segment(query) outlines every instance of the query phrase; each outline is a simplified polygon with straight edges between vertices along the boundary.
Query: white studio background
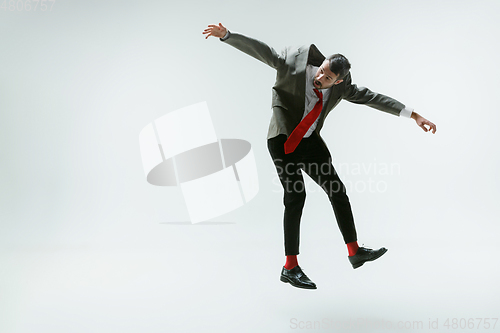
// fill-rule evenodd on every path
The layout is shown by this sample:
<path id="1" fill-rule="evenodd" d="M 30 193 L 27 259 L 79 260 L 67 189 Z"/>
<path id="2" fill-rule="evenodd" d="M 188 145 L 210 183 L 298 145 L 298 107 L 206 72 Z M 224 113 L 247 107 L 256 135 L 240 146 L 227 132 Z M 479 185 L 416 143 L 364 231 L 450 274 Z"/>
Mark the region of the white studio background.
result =
<path id="1" fill-rule="evenodd" d="M 0 12 L 0 331 L 5 333 L 46 332 L 296 332 L 316 321 L 349 323 L 360 318 L 366 323 L 385 322 L 386 326 L 376 328 L 353 324 L 343 332 L 386 332 L 388 323 L 404 326 L 408 332 L 436 331 L 429 321 L 444 329 L 445 319 L 500 318 L 499 294 L 498 239 L 499 160 L 497 151 L 499 114 L 497 100 L 500 72 L 497 60 L 500 2 L 495 1 L 212 1 L 55 1 L 47 11 L 9 10 L 9 0 Z M 220 22 L 232 30 L 259 39 L 279 50 L 286 45 L 315 43 L 324 55 L 341 52 L 351 60 L 353 82 L 398 99 L 438 125 L 436 134 L 425 133 L 412 121 L 343 101 L 330 115 L 322 131 L 344 182 L 352 184 L 350 195 L 361 246 L 390 248 L 388 253 L 378 261 L 353 270 L 326 196 L 311 184 L 301 226 L 301 266 L 318 287 L 315 291 L 297 289 L 278 281 L 283 261 L 282 194 L 266 144 L 274 70 L 216 39 L 204 40 L 203 28 Z M 219 138 L 247 139 L 253 146 L 260 179 L 260 194 L 244 207 L 204 224 L 172 223 L 189 221 L 180 189 L 151 186 L 144 180 L 137 137 L 144 126 L 168 112 L 206 100 Z"/>

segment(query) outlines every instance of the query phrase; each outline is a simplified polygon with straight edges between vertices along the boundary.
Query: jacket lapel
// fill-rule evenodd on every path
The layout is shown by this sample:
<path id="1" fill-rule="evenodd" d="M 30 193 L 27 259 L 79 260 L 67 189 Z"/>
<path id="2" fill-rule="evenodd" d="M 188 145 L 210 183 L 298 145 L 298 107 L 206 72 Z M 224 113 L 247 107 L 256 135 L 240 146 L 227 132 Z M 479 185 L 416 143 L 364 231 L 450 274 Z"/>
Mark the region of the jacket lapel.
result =
<path id="1" fill-rule="evenodd" d="M 299 110 L 303 111 L 305 104 L 305 95 L 306 73 L 306 67 L 309 63 L 315 66 L 320 66 L 325 58 L 313 43 L 308 47 L 300 47 L 295 57 L 295 64 L 294 69 L 292 72 L 293 75 L 297 75 L 297 81 L 296 92 L 300 97 L 299 101 L 300 105 Z"/>
<path id="2" fill-rule="evenodd" d="M 325 58 L 313 43 L 308 47 L 300 47 L 295 57 L 295 69 L 291 74 L 301 73 L 305 73 L 306 66 L 309 64 L 319 67 L 323 62 Z"/>

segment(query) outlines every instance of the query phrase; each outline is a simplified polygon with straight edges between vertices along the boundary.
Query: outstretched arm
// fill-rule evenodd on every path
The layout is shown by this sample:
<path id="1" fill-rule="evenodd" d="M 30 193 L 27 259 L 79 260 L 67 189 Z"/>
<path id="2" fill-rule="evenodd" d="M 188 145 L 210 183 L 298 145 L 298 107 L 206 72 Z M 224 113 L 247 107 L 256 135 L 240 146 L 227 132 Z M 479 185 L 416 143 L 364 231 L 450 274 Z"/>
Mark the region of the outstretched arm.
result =
<path id="1" fill-rule="evenodd" d="M 240 34 L 229 32 L 220 22 L 219 25 L 210 25 L 202 33 L 207 35 L 206 38 L 210 36 L 218 37 L 224 42 L 255 58 L 276 69 L 285 63 L 284 54 L 281 56 L 271 47 L 264 43 L 255 39 Z M 222 39 L 227 35 L 227 38 Z"/>
<path id="2" fill-rule="evenodd" d="M 425 132 L 432 131 L 433 135 L 436 131 L 436 125 L 420 115 L 418 113 L 409 111 L 402 103 L 390 97 L 376 93 L 364 87 L 360 87 L 358 88 L 356 84 L 352 84 L 350 74 L 346 78 L 344 94 L 343 98 L 351 102 L 359 104 L 364 104 L 382 111 L 397 115 L 402 115 L 404 110 L 408 113 L 405 117 L 410 117 L 415 120 L 418 126 L 422 128 Z"/>
<path id="3" fill-rule="evenodd" d="M 352 84 L 351 74 L 349 73 L 341 84 L 344 88 L 342 98 L 350 102 L 358 104 L 362 104 L 394 115 L 399 116 L 401 112 L 405 107 L 405 105 L 398 101 L 388 96 L 374 92 L 369 89 L 365 87 L 359 87 L 355 84 Z"/>

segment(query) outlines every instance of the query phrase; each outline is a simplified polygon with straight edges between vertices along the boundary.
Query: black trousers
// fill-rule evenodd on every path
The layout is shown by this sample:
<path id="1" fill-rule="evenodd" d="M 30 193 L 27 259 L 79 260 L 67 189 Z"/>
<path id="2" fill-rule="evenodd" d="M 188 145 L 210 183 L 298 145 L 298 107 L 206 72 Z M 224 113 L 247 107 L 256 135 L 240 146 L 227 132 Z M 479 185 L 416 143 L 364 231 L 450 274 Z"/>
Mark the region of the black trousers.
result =
<path id="1" fill-rule="evenodd" d="M 284 190 L 284 239 L 285 255 L 299 255 L 300 222 L 306 196 L 305 187 L 302 171 L 306 172 L 327 194 L 333 208 L 337 222 L 345 242 L 346 243 L 357 241 L 357 236 L 351 206 L 345 188 L 333 166 L 331 155 L 323 140 L 314 131 L 310 137 L 302 139 L 295 151 L 289 154 L 284 153 L 284 144 L 287 139 L 286 135 L 282 134 L 268 140 L 268 148 L 278 173 L 279 178 Z"/>

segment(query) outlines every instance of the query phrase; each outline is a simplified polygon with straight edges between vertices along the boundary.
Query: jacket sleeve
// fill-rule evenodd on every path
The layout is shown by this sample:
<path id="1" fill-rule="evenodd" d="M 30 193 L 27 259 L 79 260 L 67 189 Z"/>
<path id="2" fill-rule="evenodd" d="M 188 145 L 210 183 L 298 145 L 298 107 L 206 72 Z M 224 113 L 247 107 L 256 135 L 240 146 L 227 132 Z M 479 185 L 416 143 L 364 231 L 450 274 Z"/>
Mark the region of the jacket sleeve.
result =
<path id="1" fill-rule="evenodd" d="M 221 40 L 226 43 L 251 56 L 276 69 L 285 63 L 286 54 L 280 55 L 271 47 L 264 43 L 255 39 L 236 33 L 229 32 L 227 38 Z"/>
<path id="2" fill-rule="evenodd" d="M 351 82 L 351 77 L 350 73 L 346 76 L 345 83 L 345 87 L 344 92 L 342 98 L 350 102 L 359 104 L 363 104 L 376 109 L 395 115 L 399 116 L 401 110 L 405 108 L 405 105 L 398 101 L 392 98 L 385 95 L 374 92 L 365 87 L 359 87 Z"/>

